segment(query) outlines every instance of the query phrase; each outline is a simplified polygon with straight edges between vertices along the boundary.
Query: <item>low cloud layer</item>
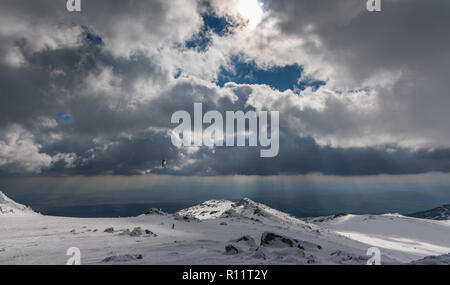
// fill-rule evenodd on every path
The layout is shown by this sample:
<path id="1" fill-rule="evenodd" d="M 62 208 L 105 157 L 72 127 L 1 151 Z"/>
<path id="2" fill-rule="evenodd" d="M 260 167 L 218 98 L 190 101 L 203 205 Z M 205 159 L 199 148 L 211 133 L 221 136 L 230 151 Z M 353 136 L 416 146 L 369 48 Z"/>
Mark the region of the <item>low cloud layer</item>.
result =
<path id="1" fill-rule="evenodd" d="M 401 0 L 383 1 L 383 12 L 369 13 L 363 0 L 296 1 L 292 0 L 263 1 L 264 16 L 258 25 L 250 25 L 237 9 L 239 1 L 162 1 L 82 1 L 82 13 L 68 13 L 64 1 L 16 1 L 0 2 L 0 175 L 140 175 L 150 173 L 180 175 L 268 175 L 310 173 L 317 172 L 340 175 L 403 174 L 450 170 L 450 140 L 449 107 L 450 42 L 445 27 L 450 26 L 450 4 L 442 1 Z M 274 158 L 259 158 L 259 148 L 176 148 L 170 142 L 171 116 L 177 109 L 192 112 L 194 102 L 202 102 L 206 111 L 271 110 L 280 112 L 280 154 Z M 300 67 L 298 84 L 280 85 L 294 87 L 278 90 L 273 80 L 264 81 L 264 77 L 244 80 L 237 61 L 257 71 L 282 72 L 293 66 Z M 160 169 L 162 159 L 168 160 L 168 167 Z"/>

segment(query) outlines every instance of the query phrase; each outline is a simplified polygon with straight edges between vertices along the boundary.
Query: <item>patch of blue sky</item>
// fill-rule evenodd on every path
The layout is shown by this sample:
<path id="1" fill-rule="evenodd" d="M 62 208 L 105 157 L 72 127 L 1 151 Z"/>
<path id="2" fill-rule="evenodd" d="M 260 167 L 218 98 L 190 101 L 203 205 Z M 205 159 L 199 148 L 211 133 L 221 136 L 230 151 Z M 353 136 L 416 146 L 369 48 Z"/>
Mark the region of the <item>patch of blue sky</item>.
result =
<path id="1" fill-rule="evenodd" d="M 310 86 L 315 90 L 326 84 L 324 81 L 316 80 L 309 78 L 301 79 L 303 71 L 302 67 L 296 64 L 290 65 L 272 67 L 268 69 L 263 69 L 259 67 L 252 61 L 249 62 L 243 61 L 237 56 L 232 59 L 231 69 L 229 69 L 222 67 L 219 73 L 217 84 L 222 87 L 229 82 L 233 82 L 239 84 L 264 84 L 269 86 L 282 92 L 288 90 L 300 91 Z"/>
<path id="2" fill-rule="evenodd" d="M 55 120 L 59 123 L 66 123 L 71 121 L 72 120 L 71 116 L 68 113 L 61 111 L 59 112 L 55 115 Z"/>
<path id="3" fill-rule="evenodd" d="M 177 79 L 182 75 L 183 71 L 182 69 L 177 69 L 173 76 L 174 76 L 175 79 Z"/>
<path id="4" fill-rule="evenodd" d="M 206 51 L 211 41 L 211 33 L 214 33 L 220 36 L 223 36 L 227 34 L 231 25 L 226 18 L 217 16 L 214 12 L 210 12 L 202 14 L 203 25 L 199 33 L 193 36 L 193 38 L 189 40 L 185 43 L 185 46 L 190 49 L 195 49 L 199 51 Z"/>
<path id="5" fill-rule="evenodd" d="M 81 36 L 82 36 L 82 40 L 85 44 L 93 46 L 103 46 L 103 39 L 98 35 L 91 31 L 86 27 L 82 26 L 83 32 Z"/>

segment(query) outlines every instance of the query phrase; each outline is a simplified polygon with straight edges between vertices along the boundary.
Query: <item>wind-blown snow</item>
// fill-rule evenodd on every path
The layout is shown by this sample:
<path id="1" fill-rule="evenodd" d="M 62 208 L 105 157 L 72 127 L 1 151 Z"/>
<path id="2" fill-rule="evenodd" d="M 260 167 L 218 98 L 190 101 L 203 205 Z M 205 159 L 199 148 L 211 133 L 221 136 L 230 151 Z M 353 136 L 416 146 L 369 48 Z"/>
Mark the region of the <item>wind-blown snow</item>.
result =
<path id="1" fill-rule="evenodd" d="M 415 219 L 396 215 L 370 216 L 338 216 L 325 219 L 316 219 L 312 222 L 299 219 L 248 199 L 244 199 L 236 203 L 223 200 L 208 201 L 196 206 L 171 214 L 154 209 L 138 217 L 128 218 L 74 218 L 43 216 L 35 214 L 24 206 L 16 203 L 2 194 L 0 198 L 2 209 L 13 209 L 14 213 L 0 215 L 0 264 L 65 264 L 69 257 L 65 254 L 69 247 L 78 247 L 81 251 L 82 264 L 304 264 L 366 264 L 368 257 L 366 253 L 369 247 L 378 246 L 381 250 L 383 264 L 394 264 L 413 261 L 431 255 L 442 255 L 450 252 L 450 243 L 446 240 L 450 233 L 450 222 Z"/>

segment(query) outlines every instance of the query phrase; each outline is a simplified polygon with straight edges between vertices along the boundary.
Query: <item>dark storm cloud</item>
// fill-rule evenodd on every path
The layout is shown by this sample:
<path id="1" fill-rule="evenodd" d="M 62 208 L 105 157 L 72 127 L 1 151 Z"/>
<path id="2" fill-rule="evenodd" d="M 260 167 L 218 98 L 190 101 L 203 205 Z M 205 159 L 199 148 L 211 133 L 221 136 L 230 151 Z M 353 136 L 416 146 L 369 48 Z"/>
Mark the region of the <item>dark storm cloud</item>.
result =
<path id="1" fill-rule="evenodd" d="M 158 170 L 154 173 L 181 175 L 286 175 L 321 173 L 328 175 L 352 176 L 367 175 L 390 174 L 395 175 L 424 173 L 429 172 L 450 172 L 450 149 L 440 149 L 433 151 L 422 150 L 414 151 L 393 146 L 387 146 L 375 148 L 367 147 L 342 148 L 324 147 L 320 146 L 311 138 L 292 139 L 283 135 L 280 139 L 280 154 L 274 158 L 259 158 L 259 148 L 216 148 L 213 152 L 206 148 L 201 149 L 194 157 L 197 161 L 182 171 L 175 171 L 163 169 Z"/>
<path id="2" fill-rule="evenodd" d="M 136 133 L 133 138 L 119 138 L 112 143 L 106 144 L 102 147 L 94 147 L 86 151 L 86 145 L 82 145 L 83 147 L 78 149 L 78 159 L 75 164 L 76 166 L 68 169 L 64 163 L 55 164 L 44 174 L 60 175 L 58 174 L 83 175 L 103 175 L 107 174 L 116 175 L 137 175 L 144 174 L 153 169 L 161 166 L 161 161 L 164 159 L 177 162 L 178 158 L 178 150 L 171 145 L 170 138 L 163 133 L 154 132 Z M 70 147 L 69 150 L 74 150 L 74 147 Z"/>
<path id="3" fill-rule="evenodd" d="M 142 127 L 158 117 L 154 117 L 149 113 L 148 106 L 140 106 L 133 112 L 129 112 L 127 107 L 131 98 L 126 94 L 133 92 L 133 85 L 137 80 L 145 79 L 148 84 L 155 82 L 162 85 L 167 79 L 167 73 L 149 58 L 138 55 L 133 56 L 129 59 L 115 59 L 110 55 L 99 50 L 84 46 L 76 49 L 64 49 L 35 53 L 27 59 L 30 65 L 19 70 L 3 66 L 0 72 L 0 79 L 3 94 L 0 98 L 0 124 L 4 126 L 13 123 L 19 123 L 32 127 L 37 117 L 42 116 L 51 118 L 61 111 L 69 114 L 74 123 L 61 125 L 60 128 L 69 129 L 79 134 L 100 134 Z M 109 70 L 121 81 L 116 86 L 119 92 L 114 100 L 114 108 L 107 105 L 109 93 L 104 95 L 102 91 L 86 90 L 86 73 L 94 76 L 93 80 L 97 80 L 96 76 L 100 75 L 105 70 Z M 63 73 L 63 75 L 52 75 L 54 71 Z"/>
<path id="4" fill-rule="evenodd" d="M 450 3 L 438 0 L 423 1 L 417 0 L 400 0 L 382 1 L 382 13 L 371 13 L 366 10 L 366 1 L 357 0 L 335 1 L 331 0 L 317 1 L 300 1 L 279 0 L 267 2 L 272 14 L 280 19 L 279 26 L 285 33 L 297 35 L 306 34 L 312 32 L 306 28 L 310 26 L 314 34 L 319 35 L 329 52 L 336 55 L 336 59 L 346 63 L 356 80 L 362 80 L 378 69 L 402 68 L 406 66 L 419 67 L 424 65 L 429 67 L 439 63 L 441 58 L 448 58 L 448 50 L 450 39 L 445 36 L 446 32 L 444 28 L 450 24 Z"/>

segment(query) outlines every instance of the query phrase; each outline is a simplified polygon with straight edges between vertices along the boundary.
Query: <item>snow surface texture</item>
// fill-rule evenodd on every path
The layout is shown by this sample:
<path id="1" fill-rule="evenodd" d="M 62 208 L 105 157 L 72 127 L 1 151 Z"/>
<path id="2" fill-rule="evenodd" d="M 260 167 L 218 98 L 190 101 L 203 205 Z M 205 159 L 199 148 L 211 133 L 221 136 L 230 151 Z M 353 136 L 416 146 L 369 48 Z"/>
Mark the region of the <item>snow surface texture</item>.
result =
<path id="1" fill-rule="evenodd" d="M 447 255 L 435 256 L 431 256 L 409 263 L 412 265 L 449 265 L 450 263 L 450 254 L 445 254 Z"/>
<path id="2" fill-rule="evenodd" d="M 368 263 L 367 248 L 380 247 L 382 264 L 414 263 L 419 264 L 448 264 L 450 248 L 450 222 L 425 220 L 395 215 L 369 216 L 339 215 L 305 221 L 245 198 L 237 203 L 221 200 L 209 201 L 173 214 L 169 214 L 157 209 L 151 209 L 141 216 L 128 218 L 72 218 L 37 215 L 30 209 L 11 200 L 0 193 L 0 205 L 7 213 L 0 215 L 0 264 L 65 264 L 70 257 L 66 255 L 67 249 L 73 247 L 80 248 L 82 264 L 276 264 L 334 264 L 351 265 Z"/>

